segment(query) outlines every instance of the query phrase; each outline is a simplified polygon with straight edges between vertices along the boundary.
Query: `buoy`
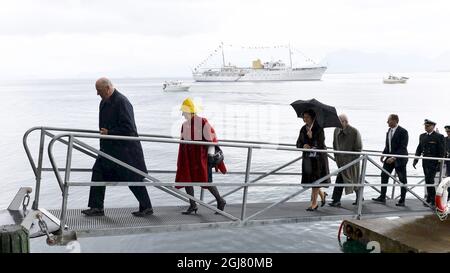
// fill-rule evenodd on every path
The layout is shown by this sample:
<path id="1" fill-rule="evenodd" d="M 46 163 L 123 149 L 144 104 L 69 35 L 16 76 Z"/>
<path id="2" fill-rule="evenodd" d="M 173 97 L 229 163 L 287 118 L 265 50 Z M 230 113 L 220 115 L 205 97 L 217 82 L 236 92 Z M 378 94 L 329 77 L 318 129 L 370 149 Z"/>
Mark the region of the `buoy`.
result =
<path id="1" fill-rule="evenodd" d="M 447 177 L 441 181 L 436 190 L 435 202 L 436 206 L 436 213 L 440 220 L 442 221 L 446 220 L 449 212 L 448 203 L 448 190 L 447 190 L 450 185 L 450 177 Z"/>

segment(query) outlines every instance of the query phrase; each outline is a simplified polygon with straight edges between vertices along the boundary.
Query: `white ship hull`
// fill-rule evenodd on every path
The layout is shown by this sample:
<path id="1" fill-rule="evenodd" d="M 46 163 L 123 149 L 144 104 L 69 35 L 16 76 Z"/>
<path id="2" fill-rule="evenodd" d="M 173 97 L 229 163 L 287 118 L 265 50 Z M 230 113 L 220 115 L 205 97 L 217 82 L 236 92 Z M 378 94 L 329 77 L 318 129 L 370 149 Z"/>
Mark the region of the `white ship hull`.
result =
<path id="1" fill-rule="evenodd" d="M 400 83 L 401 84 L 406 83 L 407 79 L 383 79 L 383 83 L 388 84 L 396 84 Z"/>
<path id="2" fill-rule="evenodd" d="M 166 92 L 182 92 L 189 91 L 190 86 L 169 86 L 165 88 L 162 89 Z"/>
<path id="3" fill-rule="evenodd" d="M 313 67 L 309 68 L 279 69 L 274 70 L 264 69 L 254 69 L 244 68 L 231 71 L 208 71 L 193 73 L 194 80 L 198 82 L 238 82 L 269 81 L 314 81 L 321 80 L 322 76 L 327 68 L 325 67 Z"/>

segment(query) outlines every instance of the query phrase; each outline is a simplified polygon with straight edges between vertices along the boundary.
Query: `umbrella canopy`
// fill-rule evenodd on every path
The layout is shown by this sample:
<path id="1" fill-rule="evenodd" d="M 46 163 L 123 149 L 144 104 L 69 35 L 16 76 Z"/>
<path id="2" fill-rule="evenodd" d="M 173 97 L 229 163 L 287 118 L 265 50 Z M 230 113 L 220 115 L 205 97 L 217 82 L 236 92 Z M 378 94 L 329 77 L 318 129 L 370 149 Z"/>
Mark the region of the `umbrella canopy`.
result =
<path id="1" fill-rule="evenodd" d="M 335 107 L 324 104 L 320 102 L 315 99 L 309 100 L 298 100 L 290 104 L 296 112 L 298 117 L 302 117 L 303 113 L 307 110 L 313 110 L 316 114 L 316 118 L 315 122 L 317 122 L 322 128 L 333 127 L 342 127 L 341 123 L 338 117 Z"/>

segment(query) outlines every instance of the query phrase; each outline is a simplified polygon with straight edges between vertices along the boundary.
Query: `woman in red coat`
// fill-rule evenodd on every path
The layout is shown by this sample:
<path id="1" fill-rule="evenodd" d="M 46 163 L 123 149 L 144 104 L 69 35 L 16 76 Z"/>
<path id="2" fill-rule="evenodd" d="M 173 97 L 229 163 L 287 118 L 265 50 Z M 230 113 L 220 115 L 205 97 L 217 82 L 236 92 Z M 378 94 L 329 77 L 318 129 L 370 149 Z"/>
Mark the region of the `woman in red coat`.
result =
<path id="1" fill-rule="evenodd" d="M 224 174 L 226 173 L 226 168 L 223 161 L 216 166 L 211 166 L 208 162 L 208 146 L 202 145 L 184 144 L 180 144 L 178 153 L 177 168 L 175 182 L 212 182 L 212 168 L 214 167 L 219 170 Z M 198 110 L 191 98 L 187 98 L 182 104 L 181 109 L 186 120 L 182 125 L 181 134 L 181 140 L 217 142 L 215 131 L 209 123 L 206 118 L 199 117 L 197 114 Z M 218 189 L 214 186 L 205 186 L 216 199 L 218 209 L 223 210 L 225 206 L 226 202 L 220 195 Z M 198 209 L 195 201 L 190 200 L 190 205 L 188 209 L 181 214 L 187 214 L 196 213 Z M 194 188 L 191 186 L 185 186 L 186 191 L 189 195 L 194 196 Z M 177 186 L 178 189 L 184 186 Z"/>

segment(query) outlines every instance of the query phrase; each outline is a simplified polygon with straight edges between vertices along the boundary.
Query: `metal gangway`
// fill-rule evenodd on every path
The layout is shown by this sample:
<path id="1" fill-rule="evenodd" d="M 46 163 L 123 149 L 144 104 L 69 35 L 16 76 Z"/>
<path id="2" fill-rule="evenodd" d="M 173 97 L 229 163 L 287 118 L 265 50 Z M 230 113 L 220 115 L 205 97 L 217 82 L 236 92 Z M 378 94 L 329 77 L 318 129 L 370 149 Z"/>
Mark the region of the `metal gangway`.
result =
<path id="1" fill-rule="evenodd" d="M 23 139 L 23 145 L 35 177 L 34 198 L 31 208 L 27 208 L 30 200 L 31 187 L 23 187 L 18 192 L 7 211 L 0 211 L 0 224 L 7 222 L 21 224 L 30 230 L 30 237 L 47 236 L 49 244 L 63 244 L 77 237 L 124 235 L 163 231 L 195 230 L 202 228 L 237 227 L 244 226 L 313 221 L 373 218 L 393 216 L 410 216 L 432 214 L 433 210 L 418 193 L 413 190 L 417 187 L 426 187 L 423 176 L 407 176 L 420 181 L 403 185 L 394 174 L 389 174 L 374 158 L 390 156 L 376 151 L 351 152 L 335 151 L 331 149 L 313 151 L 326 153 L 331 160 L 337 153 L 358 155 L 357 159 L 338 169 L 311 184 L 260 182 L 267 177 L 277 175 L 291 175 L 300 176 L 300 172 L 279 172 L 302 159 L 301 152 L 312 150 L 296 148 L 293 144 L 248 141 L 222 140 L 217 143 L 194 141 L 184 141 L 170 136 L 142 134 L 138 137 L 99 135 L 98 131 L 67 128 L 43 127 L 34 127 L 25 132 Z M 168 170 L 149 170 L 147 174 L 113 157 L 86 143 L 87 139 L 107 139 L 156 143 L 204 145 L 219 145 L 223 148 L 237 148 L 243 150 L 246 156 L 246 164 L 245 171 L 230 171 L 227 175 L 244 175 L 244 182 L 213 182 L 216 187 L 236 187 L 232 190 L 221 195 L 225 197 L 238 192 L 242 193 L 242 201 L 238 203 L 228 203 L 224 211 L 220 211 L 212 204 L 216 201 L 204 201 L 203 188 L 199 199 L 175 188 L 175 186 L 205 186 L 205 183 L 186 183 L 164 182 L 151 175 L 155 173 L 175 173 Z M 105 216 L 86 217 L 82 215 L 80 208 L 68 208 L 69 190 L 74 187 L 89 187 L 92 186 L 122 187 L 127 186 L 142 186 L 153 187 L 188 204 L 190 198 L 206 209 L 195 215 L 181 215 L 179 206 L 156 206 L 154 215 L 145 217 L 135 217 L 130 214 L 136 208 L 105 208 Z M 316 211 L 306 212 L 309 202 L 296 202 L 290 200 L 355 164 L 360 164 L 361 168 L 360 180 L 354 184 L 321 184 L 321 186 L 336 187 L 354 186 L 360 190 L 358 205 L 351 205 L 352 201 L 344 200 L 340 208 L 325 206 Z M 100 156 L 143 176 L 144 182 L 107 182 L 71 181 L 71 174 L 77 172 L 88 172 L 92 170 L 72 167 L 72 157 L 75 150 L 89 157 L 96 158 Z M 252 153 L 257 149 L 271 151 L 280 151 L 296 153 L 296 158 L 270 170 L 262 172 L 252 172 Z M 62 194 L 61 208 L 44 209 L 39 204 L 44 172 L 53 172 L 55 176 Z M 293 190 L 287 195 L 281 195 L 276 202 L 248 202 L 249 189 L 254 187 L 288 187 Z M 363 201 L 365 191 L 372 190 L 379 192 L 379 186 L 391 187 L 392 191 L 385 205 L 367 200 Z M 379 181 L 379 174 L 370 174 L 366 171 L 369 164 L 386 173 L 395 182 L 390 184 L 372 183 L 367 180 L 373 176 Z M 395 207 L 395 191 L 396 187 L 406 187 L 409 196 L 406 207 Z M 37 163 L 30 150 L 28 138 L 32 132 L 40 133 Z M 60 168 L 54 154 L 55 145 L 67 146 L 64 168 Z M 438 160 L 442 163 L 438 181 L 442 180 L 444 162 L 450 159 L 395 155 L 396 157 Z M 51 167 L 43 167 L 45 149 L 49 158 Z M 45 141 L 50 138 L 47 147 Z M 250 180 L 252 175 L 258 176 Z M 152 198 L 153 203 L 159 203 Z"/>

